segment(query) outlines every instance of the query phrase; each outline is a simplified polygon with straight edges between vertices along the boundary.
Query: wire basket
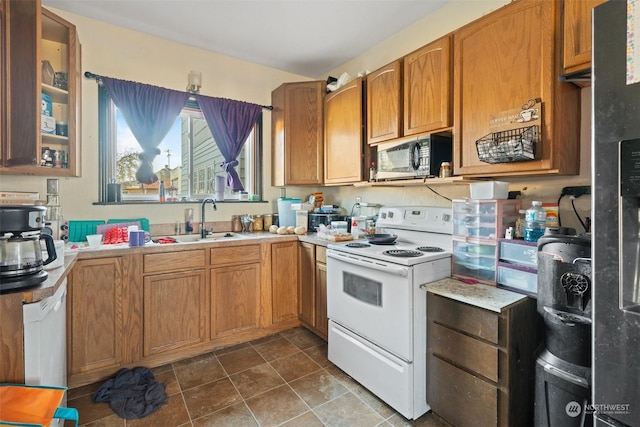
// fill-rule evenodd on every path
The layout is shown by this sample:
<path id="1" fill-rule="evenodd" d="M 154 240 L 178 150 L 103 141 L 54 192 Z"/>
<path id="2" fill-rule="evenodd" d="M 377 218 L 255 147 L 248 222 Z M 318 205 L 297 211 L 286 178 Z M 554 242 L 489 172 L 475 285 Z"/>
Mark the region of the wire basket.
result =
<path id="1" fill-rule="evenodd" d="M 539 125 L 502 131 L 489 134 L 476 141 L 476 146 L 479 158 L 481 161 L 492 164 L 525 161 L 535 159 L 535 148 L 540 136 Z"/>

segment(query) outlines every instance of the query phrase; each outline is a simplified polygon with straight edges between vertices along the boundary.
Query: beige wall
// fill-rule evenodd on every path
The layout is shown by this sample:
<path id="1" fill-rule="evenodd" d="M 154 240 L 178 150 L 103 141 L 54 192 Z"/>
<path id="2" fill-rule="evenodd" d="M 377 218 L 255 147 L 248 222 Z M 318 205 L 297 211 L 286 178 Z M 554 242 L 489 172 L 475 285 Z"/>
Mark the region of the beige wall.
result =
<path id="1" fill-rule="evenodd" d="M 60 11 L 53 10 L 76 25 L 82 45 L 82 68 L 95 73 L 182 90 L 186 87 L 189 69 L 202 70 L 204 84 L 200 92 L 206 95 L 224 97 L 269 105 L 271 91 L 284 82 L 309 80 L 303 76 L 295 75 L 222 56 Z M 97 201 L 97 167 L 98 163 L 97 140 L 97 90 L 95 81 L 83 79 L 82 110 L 82 154 L 83 172 L 81 178 L 61 179 L 60 186 L 64 217 L 68 219 L 99 219 L 147 216 L 152 224 L 171 223 L 181 219 L 185 205 L 170 205 L 96 206 L 92 204 Z M 372 71 L 507 3 L 505 0 L 453 0 L 446 6 L 329 73 L 336 77 L 345 71 L 354 76 L 363 71 Z M 418 204 L 449 205 L 448 201 L 425 187 L 389 188 L 357 188 L 347 186 L 343 187 L 312 188 L 296 187 L 287 188 L 287 195 L 305 197 L 314 191 L 320 190 L 325 192 L 327 202 L 342 205 L 347 211 L 351 210 L 356 196 L 362 196 L 364 201 L 375 202 L 387 205 Z M 510 178 L 510 189 L 523 191 L 524 204 L 527 208 L 531 200 L 556 201 L 563 185 L 588 185 L 590 181 L 590 89 L 584 89 L 582 93 L 581 160 L 581 175 L 572 177 Z M 264 111 L 264 167 L 265 198 L 270 204 L 219 204 L 218 212 L 207 217 L 211 221 L 230 219 L 232 214 L 275 212 L 280 189 L 270 187 L 270 112 Z M 2 175 L 0 179 L 0 190 L 39 191 L 44 198 L 46 191 L 46 177 L 28 177 Z M 447 198 L 468 197 L 468 185 L 442 185 L 431 188 Z M 560 205 L 564 225 L 574 226 L 578 224 L 566 199 Z M 575 202 L 582 216 L 589 213 L 589 197 L 583 197 Z M 199 221 L 199 213 L 194 220 Z"/>
<path id="2" fill-rule="evenodd" d="M 235 99 L 269 106 L 271 102 L 271 91 L 284 82 L 309 80 L 308 78 L 253 64 L 111 25 L 58 10 L 51 10 L 76 25 L 82 47 L 82 70 L 122 79 L 137 81 L 178 90 L 186 90 L 189 70 L 198 70 L 202 72 L 203 86 L 200 92 L 205 95 Z M 78 178 L 60 178 L 60 197 L 65 219 L 98 219 L 148 217 L 152 224 L 171 223 L 182 219 L 184 208 L 197 206 L 184 204 L 108 206 L 93 205 L 98 199 L 98 138 L 97 85 L 94 80 L 82 78 L 82 176 Z M 219 203 L 218 212 L 207 216 L 207 221 L 230 220 L 232 214 L 273 212 L 277 209 L 275 201 L 280 195 L 280 189 L 266 185 L 265 197 L 269 204 L 261 203 L 257 204 Z M 44 200 L 46 193 L 46 177 L 0 175 L 0 190 L 38 191 Z M 264 109 L 264 182 L 269 184 L 271 175 L 270 160 L 271 113 Z M 307 194 L 307 190 L 298 190 L 299 195 Z M 293 188 L 288 194 L 297 195 Z M 194 221 L 200 222 L 199 212 Z"/>

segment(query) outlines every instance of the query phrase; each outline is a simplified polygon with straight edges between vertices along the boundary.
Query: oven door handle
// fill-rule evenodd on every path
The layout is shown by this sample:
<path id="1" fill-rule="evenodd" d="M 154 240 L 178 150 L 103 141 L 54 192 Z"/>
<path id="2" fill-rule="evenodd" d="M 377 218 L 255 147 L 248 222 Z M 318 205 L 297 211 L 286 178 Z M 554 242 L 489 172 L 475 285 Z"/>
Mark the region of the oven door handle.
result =
<path id="1" fill-rule="evenodd" d="M 404 267 L 391 265 L 386 263 L 381 263 L 377 261 L 370 261 L 340 253 L 334 253 L 328 250 L 327 257 L 333 258 L 339 261 L 350 264 L 361 266 L 366 268 L 378 270 L 387 273 L 398 276 L 405 277 L 409 274 L 409 269 Z"/>

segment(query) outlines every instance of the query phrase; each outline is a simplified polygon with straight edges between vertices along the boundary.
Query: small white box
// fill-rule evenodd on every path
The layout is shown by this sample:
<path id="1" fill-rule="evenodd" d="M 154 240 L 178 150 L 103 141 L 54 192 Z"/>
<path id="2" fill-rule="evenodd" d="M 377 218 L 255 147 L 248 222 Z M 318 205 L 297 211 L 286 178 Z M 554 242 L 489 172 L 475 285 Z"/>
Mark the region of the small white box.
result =
<path id="1" fill-rule="evenodd" d="M 470 193 L 471 199 L 481 200 L 490 199 L 508 199 L 509 187 L 509 183 L 500 181 L 487 181 L 485 182 L 476 182 L 470 184 Z"/>
<path id="2" fill-rule="evenodd" d="M 56 132 L 56 121 L 54 117 L 43 115 L 41 115 L 41 129 L 42 133 L 51 134 L 55 134 Z"/>
<path id="3" fill-rule="evenodd" d="M 296 222 L 295 226 L 298 227 L 303 227 L 306 229 L 308 225 L 308 211 L 306 210 L 300 210 L 296 211 Z"/>

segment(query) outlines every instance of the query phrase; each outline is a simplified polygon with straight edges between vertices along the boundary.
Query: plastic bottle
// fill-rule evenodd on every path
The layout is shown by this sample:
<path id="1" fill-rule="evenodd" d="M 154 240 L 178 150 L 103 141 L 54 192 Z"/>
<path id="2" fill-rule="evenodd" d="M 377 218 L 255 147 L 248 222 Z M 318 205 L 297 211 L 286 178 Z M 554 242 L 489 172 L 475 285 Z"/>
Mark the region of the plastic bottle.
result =
<path id="1" fill-rule="evenodd" d="M 539 201 L 532 201 L 532 207 L 526 210 L 525 217 L 525 224 L 524 241 L 537 242 L 539 238 L 545 233 L 546 211 L 542 207 L 542 203 Z"/>

